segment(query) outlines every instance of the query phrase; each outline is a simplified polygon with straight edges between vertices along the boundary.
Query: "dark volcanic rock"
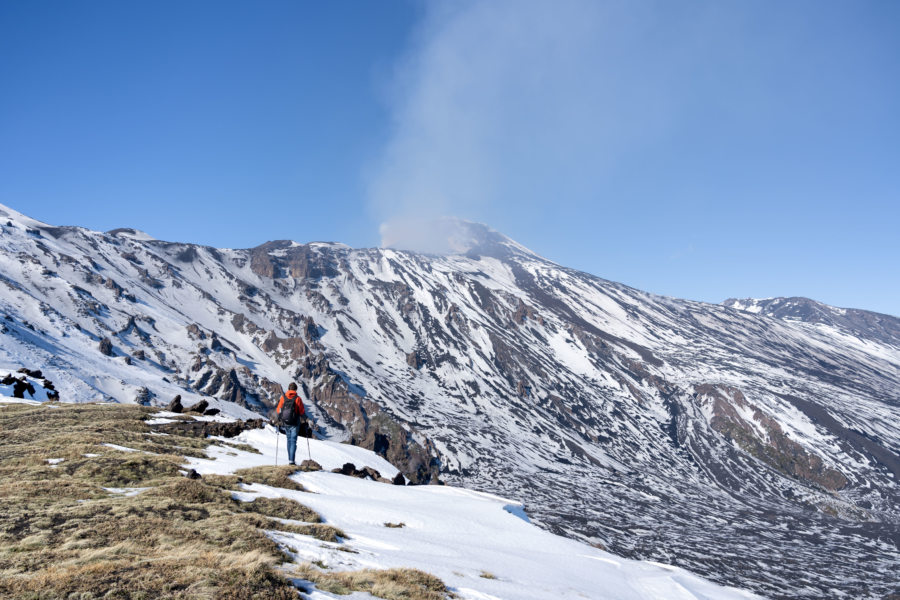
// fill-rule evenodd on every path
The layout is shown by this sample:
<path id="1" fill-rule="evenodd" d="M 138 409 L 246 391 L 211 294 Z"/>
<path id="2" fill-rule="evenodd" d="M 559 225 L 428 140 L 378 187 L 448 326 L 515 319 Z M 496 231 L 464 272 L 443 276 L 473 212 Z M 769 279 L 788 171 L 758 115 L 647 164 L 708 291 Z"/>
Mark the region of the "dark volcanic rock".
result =
<path id="1" fill-rule="evenodd" d="M 112 343 L 108 337 L 105 337 L 100 340 L 98 347 L 99 351 L 103 354 L 107 356 L 112 356 L 114 355 Z"/>
<path id="2" fill-rule="evenodd" d="M 165 433 L 174 433 L 192 435 L 197 437 L 220 436 L 230 438 L 234 437 L 246 430 L 263 428 L 265 424 L 263 419 L 253 419 L 245 421 L 227 422 L 227 423 L 204 421 L 181 421 L 173 423 L 168 423 L 152 426 L 156 430 Z"/>
<path id="3" fill-rule="evenodd" d="M 166 410 L 173 413 L 183 413 L 183 407 L 181 403 L 181 395 L 176 395 L 174 399 L 167 405 Z"/>
<path id="4" fill-rule="evenodd" d="M 135 398 L 135 402 L 145 406 L 149 405 L 153 397 L 153 393 L 149 389 L 145 387 L 141 387 L 138 391 Z"/>
<path id="5" fill-rule="evenodd" d="M 193 480 L 201 479 L 201 475 L 194 469 L 192 468 L 186 473 L 185 477 L 186 477 Z"/>
<path id="6" fill-rule="evenodd" d="M 371 467 L 366 466 L 361 469 L 358 473 L 363 477 L 368 477 L 377 482 L 382 477 L 378 471 Z"/>
<path id="7" fill-rule="evenodd" d="M 185 412 L 191 412 L 203 414 L 207 409 L 209 405 L 208 401 L 204 399 L 200 401 L 194 405 L 186 409 Z"/>
<path id="8" fill-rule="evenodd" d="M 207 409 L 203 412 L 204 416 L 214 416 L 220 413 L 220 409 L 216 408 L 211 408 Z"/>
<path id="9" fill-rule="evenodd" d="M 402 472 L 398 472 L 396 476 L 393 478 L 392 483 L 395 485 L 406 485 L 406 481 L 404 476 L 403 476 Z"/>
<path id="10" fill-rule="evenodd" d="M 13 395 L 15 398 L 24 399 L 24 393 L 27 391 L 32 398 L 35 392 L 35 389 L 32 384 L 23 377 L 15 381 L 13 391 Z"/>

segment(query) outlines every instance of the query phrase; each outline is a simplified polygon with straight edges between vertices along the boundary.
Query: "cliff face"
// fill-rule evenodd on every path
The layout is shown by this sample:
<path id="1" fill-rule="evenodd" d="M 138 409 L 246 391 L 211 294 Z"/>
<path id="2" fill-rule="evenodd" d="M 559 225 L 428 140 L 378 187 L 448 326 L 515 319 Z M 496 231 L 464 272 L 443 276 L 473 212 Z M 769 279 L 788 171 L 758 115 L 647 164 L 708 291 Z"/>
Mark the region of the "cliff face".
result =
<path id="1" fill-rule="evenodd" d="M 524 500 L 531 515 L 544 526 L 632 556 L 670 562 L 773 597 L 828 597 L 844 592 L 867 598 L 888 592 L 898 558 L 900 435 L 895 425 L 900 375 L 900 342 L 838 322 L 813 324 L 734 308 L 659 297 L 550 263 L 489 229 L 467 223 L 472 242 L 457 255 L 434 256 L 384 249 L 352 249 L 339 244 L 271 242 L 250 250 L 217 249 L 151 240 L 131 230 L 103 233 L 47 226 L 8 210 L 3 228 L 0 308 L 7 313 L 0 361 L 44 368 L 65 400 L 141 397 L 162 405 L 182 389 L 214 396 L 266 414 L 289 380 L 300 383 L 320 433 L 375 449 L 420 483 L 440 478 Z M 109 339 L 108 356 L 97 349 L 101 339 Z"/>

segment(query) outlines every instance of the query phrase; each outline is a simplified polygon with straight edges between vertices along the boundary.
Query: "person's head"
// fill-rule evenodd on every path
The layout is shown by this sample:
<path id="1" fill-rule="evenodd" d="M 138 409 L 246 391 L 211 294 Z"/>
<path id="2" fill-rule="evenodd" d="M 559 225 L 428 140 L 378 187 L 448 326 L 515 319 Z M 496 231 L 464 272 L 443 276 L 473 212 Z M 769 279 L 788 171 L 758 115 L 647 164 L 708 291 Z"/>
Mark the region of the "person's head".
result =
<path id="1" fill-rule="evenodd" d="M 297 391 L 297 385 L 295 382 L 291 382 L 288 387 L 288 390 L 293 391 Z"/>

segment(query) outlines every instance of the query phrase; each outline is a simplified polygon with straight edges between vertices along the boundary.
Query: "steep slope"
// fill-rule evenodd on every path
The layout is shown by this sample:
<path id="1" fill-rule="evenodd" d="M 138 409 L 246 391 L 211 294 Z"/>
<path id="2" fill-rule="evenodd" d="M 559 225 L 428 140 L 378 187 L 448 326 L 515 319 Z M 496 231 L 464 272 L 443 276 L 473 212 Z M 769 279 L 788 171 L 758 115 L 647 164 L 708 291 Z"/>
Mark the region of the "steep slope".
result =
<path id="1" fill-rule="evenodd" d="M 896 347 L 900 346 L 900 318 L 869 311 L 834 307 L 807 298 L 791 297 L 786 298 L 752 299 L 727 299 L 722 305 L 756 314 L 760 314 L 786 320 L 832 327 L 860 338 Z"/>
<path id="2" fill-rule="evenodd" d="M 145 398 L 160 404 L 176 393 L 208 395 L 262 412 L 292 377 L 303 384 L 321 433 L 372 448 L 422 482 L 440 476 L 457 484 L 523 500 L 530 515 L 544 527 L 632 556 L 676 564 L 721 581 L 777 597 L 879 597 L 891 591 L 900 554 L 898 393 L 900 346 L 891 341 L 725 307 L 656 296 L 550 263 L 484 226 L 460 223 L 454 255 L 430 256 L 388 249 L 353 249 L 339 244 L 271 242 L 249 250 L 226 250 L 157 241 L 130 229 L 106 233 L 46 226 L 5 208 L 2 226 L 0 308 L 8 314 L 0 350 L 0 366 L 42 368 L 66 400 Z"/>
<path id="3" fill-rule="evenodd" d="M 280 439 L 272 427 L 228 418 L 167 413 L 141 406 L 102 403 L 61 405 L 0 396 L 0 429 L 14 433 L 0 438 L 0 596 L 7 598 L 97 598 L 122 597 L 307 600 L 345 598 L 349 590 L 362 591 L 353 598 L 436 600 L 543 599 L 653 600 L 659 598 L 736 600 L 758 598 L 749 592 L 723 588 L 677 568 L 622 559 L 582 543 L 552 535 L 528 523 L 518 503 L 485 493 L 446 486 L 403 486 L 341 473 L 348 462 L 365 472 L 393 477 L 398 471 L 375 453 L 345 444 L 310 439 L 310 451 L 317 464 L 304 467 L 271 464 Z M 235 436 L 208 438 L 186 433 L 192 425 L 230 426 Z"/>

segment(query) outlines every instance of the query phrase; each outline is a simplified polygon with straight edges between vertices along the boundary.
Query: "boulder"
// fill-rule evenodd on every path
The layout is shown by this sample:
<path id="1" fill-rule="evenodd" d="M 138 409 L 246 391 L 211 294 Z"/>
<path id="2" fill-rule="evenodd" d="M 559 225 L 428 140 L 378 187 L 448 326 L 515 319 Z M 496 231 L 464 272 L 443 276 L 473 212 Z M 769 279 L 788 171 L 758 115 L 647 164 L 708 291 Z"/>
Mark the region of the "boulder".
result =
<path id="1" fill-rule="evenodd" d="M 146 387 L 141 387 L 138 391 L 135 398 L 135 403 L 146 406 L 150 405 L 153 395 L 151 391 Z"/>
<path id="2" fill-rule="evenodd" d="M 378 481 L 381 477 L 380 473 L 372 467 L 365 466 L 358 472 L 358 476 L 366 477 L 370 478 L 374 481 Z"/>
<path id="3" fill-rule="evenodd" d="M 185 476 L 189 479 L 195 480 L 197 479 L 201 479 L 201 475 L 194 469 L 192 468 L 187 472 Z"/>
<path id="4" fill-rule="evenodd" d="M 352 476 L 356 473 L 356 468 L 354 464 L 348 462 L 341 467 L 338 472 L 345 475 Z"/>
<path id="5" fill-rule="evenodd" d="M 209 406 L 209 402 L 204 399 L 184 411 L 186 412 L 193 412 L 202 414 L 206 411 Z"/>
<path id="6" fill-rule="evenodd" d="M 403 474 L 404 473 L 398 472 L 396 476 L 394 477 L 392 481 L 393 485 L 406 485 L 406 480 Z"/>
<path id="7" fill-rule="evenodd" d="M 34 378 L 38 379 L 42 379 L 43 375 L 41 370 L 32 370 L 23 367 L 17 370 L 18 373 L 21 373 Z"/>
<path id="8" fill-rule="evenodd" d="M 206 416 L 214 416 L 220 413 L 220 409 L 214 408 L 210 408 L 206 410 L 202 413 Z"/>
<path id="9" fill-rule="evenodd" d="M 108 337 L 105 337 L 100 340 L 98 347 L 99 351 L 103 354 L 107 356 L 112 356 L 114 355 L 112 343 Z"/>
<path id="10" fill-rule="evenodd" d="M 166 411 L 174 413 L 183 413 L 183 408 L 181 402 L 181 395 L 176 395 L 174 399 L 166 406 Z"/>

